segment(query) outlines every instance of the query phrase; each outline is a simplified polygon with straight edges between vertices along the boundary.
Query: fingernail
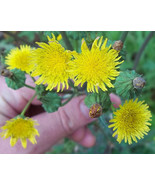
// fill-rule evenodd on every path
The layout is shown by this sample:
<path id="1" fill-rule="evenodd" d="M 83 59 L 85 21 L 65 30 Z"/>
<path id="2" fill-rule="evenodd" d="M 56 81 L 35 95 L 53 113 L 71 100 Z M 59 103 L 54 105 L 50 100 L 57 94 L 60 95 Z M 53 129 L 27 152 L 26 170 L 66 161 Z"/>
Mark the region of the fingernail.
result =
<path id="1" fill-rule="evenodd" d="M 89 115 L 89 108 L 85 105 L 83 99 L 80 103 L 80 109 L 82 113 L 85 117 L 85 118 L 89 119 L 90 118 Z"/>
<path id="2" fill-rule="evenodd" d="M 85 118 L 90 120 L 91 121 L 95 121 L 96 119 L 97 118 L 93 118 L 89 117 L 89 109 L 85 104 L 83 100 L 80 102 L 80 109 L 82 113 L 85 117 Z"/>

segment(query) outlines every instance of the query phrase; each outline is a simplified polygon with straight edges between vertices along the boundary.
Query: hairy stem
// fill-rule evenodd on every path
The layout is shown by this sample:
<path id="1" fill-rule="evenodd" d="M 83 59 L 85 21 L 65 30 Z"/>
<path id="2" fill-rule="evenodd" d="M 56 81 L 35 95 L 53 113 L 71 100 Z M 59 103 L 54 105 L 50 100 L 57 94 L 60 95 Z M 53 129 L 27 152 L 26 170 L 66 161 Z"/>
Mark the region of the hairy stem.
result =
<path id="1" fill-rule="evenodd" d="M 145 48 L 152 37 L 154 33 L 154 31 L 150 32 L 149 34 L 142 45 L 139 51 L 136 56 L 134 61 L 134 65 L 133 69 L 136 70 L 137 67 L 141 56 Z"/>
<path id="2" fill-rule="evenodd" d="M 35 83 L 35 78 L 31 76 L 32 79 Z"/>
<path id="3" fill-rule="evenodd" d="M 29 88 L 35 90 L 35 88 L 29 85 L 25 84 L 24 85 L 24 86 Z"/>
<path id="4" fill-rule="evenodd" d="M 37 95 L 36 92 L 28 102 L 24 108 L 20 115 L 23 116 L 24 116 L 27 110 L 34 99 Z"/>
<path id="5" fill-rule="evenodd" d="M 58 92 L 59 93 L 62 94 L 71 94 L 75 91 L 69 90 L 63 90 L 65 91 L 60 92 L 62 91 Z M 57 92 L 57 91 L 53 89 L 54 92 Z"/>
<path id="6" fill-rule="evenodd" d="M 68 101 L 67 99 L 64 103 L 63 102 L 61 106 L 62 106 L 66 105 L 70 100 L 71 102 L 71 100 L 75 95 L 75 93 L 74 93 L 68 98 Z"/>
<path id="7" fill-rule="evenodd" d="M 128 34 L 129 31 L 123 31 L 121 35 L 120 40 L 124 43 Z"/>

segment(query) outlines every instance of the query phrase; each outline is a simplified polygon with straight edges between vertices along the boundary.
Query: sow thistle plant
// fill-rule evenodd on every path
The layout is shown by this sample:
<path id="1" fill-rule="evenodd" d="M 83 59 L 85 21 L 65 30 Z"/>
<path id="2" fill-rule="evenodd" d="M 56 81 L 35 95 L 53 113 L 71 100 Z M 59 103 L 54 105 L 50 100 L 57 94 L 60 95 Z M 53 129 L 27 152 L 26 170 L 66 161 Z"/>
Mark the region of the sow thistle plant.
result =
<path id="1" fill-rule="evenodd" d="M 58 110 L 59 106 L 63 106 L 67 103 L 74 97 L 82 94 L 86 95 L 84 102 L 90 110 L 88 115 L 92 118 L 98 118 L 98 122 L 103 122 L 113 133 L 112 135 L 120 144 L 124 139 L 125 143 L 131 144 L 139 139 L 144 138 L 144 135 L 147 135 L 150 129 L 151 114 L 148 109 L 148 105 L 137 99 L 141 96 L 142 90 L 145 84 L 145 80 L 133 70 L 120 71 L 120 65 L 124 62 L 124 50 L 122 41 L 118 41 L 112 42 L 102 36 L 95 39 L 89 46 L 86 39 L 82 39 L 81 44 L 81 52 L 66 50 L 59 42 L 62 38 L 61 34 L 56 38 L 52 33 L 52 38 L 48 36 L 48 40 L 47 43 L 41 42 L 37 42 L 38 48 L 32 48 L 27 45 L 23 45 L 18 48 L 12 49 L 5 58 L 5 63 L 1 71 L 1 75 L 5 77 L 6 82 L 9 87 L 15 90 L 25 86 L 34 90 L 34 96 L 29 101 L 19 116 L 7 121 L 5 125 L 1 127 L 1 137 L 5 139 L 10 138 L 10 145 L 14 146 L 19 139 L 24 149 L 26 148 L 28 139 L 33 144 L 37 143 L 36 135 L 39 137 L 39 133 L 36 127 L 40 124 L 38 122 L 30 118 L 25 116 L 26 111 L 33 100 L 36 96 L 42 103 L 42 106 L 46 112 L 50 113 Z M 122 104 L 116 111 L 112 105 L 109 95 L 111 92 L 116 93 L 122 99 Z M 27 73 L 35 82 L 36 86 L 32 87 L 25 83 Z M 113 111 L 112 119 L 109 118 L 106 124 L 103 120 L 105 115 L 111 115 L 111 111 Z M 63 103 L 61 102 L 65 99 L 67 100 Z"/>

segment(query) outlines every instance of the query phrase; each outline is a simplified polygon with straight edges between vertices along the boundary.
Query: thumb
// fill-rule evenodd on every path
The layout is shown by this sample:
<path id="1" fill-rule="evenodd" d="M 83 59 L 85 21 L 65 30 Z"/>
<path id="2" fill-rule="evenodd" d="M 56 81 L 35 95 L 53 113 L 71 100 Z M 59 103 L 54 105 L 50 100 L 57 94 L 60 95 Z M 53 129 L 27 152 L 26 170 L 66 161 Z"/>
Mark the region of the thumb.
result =
<path id="1" fill-rule="evenodd" d="M 38 153 L 45 151 L 53 145 L 58 141 L 64 137 L 71 134 L 76 130 L 79 128 L 84 126 L 93 121 L 95 119 L 90 118 L 89 115 L 89 110 L 86 106 L 83 101 L 85 96 L 80 96 L 82 97 L 77 97 L 71 100 L 69 103 L 62 107 L 60 107 L 58 111 L 53 113 L 44 113 L 37 115 L 32 118 L 35 120 L 37 120 L 40 125 L 38 128 L 40 135 L 41 136 L 37 139 L 37 143 L 39 143 L 34 147 L 36 147 L 35 152 Z"/>

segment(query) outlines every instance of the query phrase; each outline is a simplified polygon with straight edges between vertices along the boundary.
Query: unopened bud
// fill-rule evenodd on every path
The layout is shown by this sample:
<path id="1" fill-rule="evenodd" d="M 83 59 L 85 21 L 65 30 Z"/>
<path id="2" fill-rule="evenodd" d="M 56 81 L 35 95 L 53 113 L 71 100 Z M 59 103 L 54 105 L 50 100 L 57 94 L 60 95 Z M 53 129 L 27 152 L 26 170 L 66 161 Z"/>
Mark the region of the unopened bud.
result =
<path id="1" fill-rule="evenodd" d="M 13 74 L 10 70 L 3 68 L 0 70 L 0 75 L 6 77 L 10 78 L 10 76 L 11 78 Z"/>
<path id="2" fill-rule="evenodd" d="M 120 40 L 117 41 L 116 40 L 112 47 L 114 49 L 118 51 L 122 50 L 123 46 L 123 42 Z"/>
<path id="3" fill-rule="evenodd" d="M 146 82 L 145 81 L 142 77 L 137 77 L 133 80 L 133 84 L 134 88 L 138 89 L 142 89 L 145 85 Z"/>
<path id="4" fill-rule="evenodd" d="M 96 104 L 92 105 L 92 106 L 89 110 L 89 117 L 94 118 L 100 117 L 102 114 L 102 108 L 99 104 Z"/>

